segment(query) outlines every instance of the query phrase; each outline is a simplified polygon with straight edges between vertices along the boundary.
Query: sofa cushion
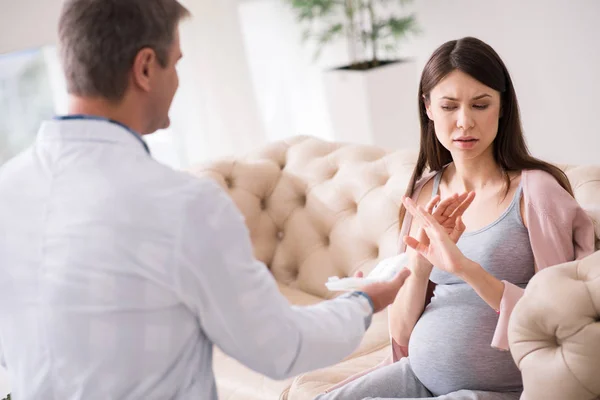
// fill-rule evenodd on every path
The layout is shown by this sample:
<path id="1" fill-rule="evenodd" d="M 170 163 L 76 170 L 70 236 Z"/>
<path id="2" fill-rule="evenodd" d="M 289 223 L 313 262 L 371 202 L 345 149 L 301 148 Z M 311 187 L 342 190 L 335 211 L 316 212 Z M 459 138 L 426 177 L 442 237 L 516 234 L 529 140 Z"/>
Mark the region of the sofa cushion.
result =
<path id="1" fill-rule="evenodd" d="M 410 151 L 387 152 L 379 147 L 325 142 L 316 138 L 297 137 L 289 141 L 273 143 L 242 158 L 225 160 L 193 169 L 192 173 L 213 178 L 227 190 L 245 217 L 253 243 L 256 257 L 265 263 L 279 282 L 322 298 L 330 298 L 336 295 L 325 288 L 324 283 L 330 276 L 348 277 L 359 270 L 369 272 L 379 260 L 397 253 L 398 210 L 417 155 Z"/>
<path id="2" fill-rule="evenodd" d="M 527 287 L 523 298 L 517 304 L 510 319 L 509 336 L 510 347 L 514 359 L 522 372 L 525 390 L 522 399 L 573 400 L 585 400 L 600 397 L 600 381 L 599 377 L 600 365 L 600 251 L 580 260 L 545 269 L 535 275 Z"/>
<path id="3" fill-rule="evenodd" d="M 281 381 L 277 381 L 264 376 L 247 368 L 234 359 L 224 354 L 215 347 L 213 358 L 213 367 L 216 377 L 219 400 L 226 400 L 240 399 L 249 400 L 257 400 L 278 399 L 282 396 L 282 392 L 286 394 L 293 381 L 293 378 Z"/>
<path id="4" fill-rule="evenodd" d="M 380 363 L 390 356 L 391 350 L 388 345 L 370 353 L 364 354 L 355 358 L 348 359 L 332 367 L 314 371 L 301 375 L 294 380 L 288 392 L 287 397 L 288 400 L 312 400 L 316 396 L 335 384 L 351 376 L 366 370 Z"/>

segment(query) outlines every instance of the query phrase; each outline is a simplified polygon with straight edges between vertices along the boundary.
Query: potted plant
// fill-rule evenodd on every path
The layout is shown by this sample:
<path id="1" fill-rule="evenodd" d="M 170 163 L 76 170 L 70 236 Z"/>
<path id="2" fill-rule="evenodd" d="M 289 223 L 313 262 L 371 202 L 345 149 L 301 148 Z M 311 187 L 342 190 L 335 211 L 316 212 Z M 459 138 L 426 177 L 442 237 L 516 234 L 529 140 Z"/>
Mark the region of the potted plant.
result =
<path id="1" fill-rule="evenodd" d="M 414 62 L 410 59 L 398 59 L 400 45 L 408 37 L 419 32 L 415 15 L 404 11 L 412 0 L 284 0 L 291 6 L 304 30 L 303 39 L 316 43 L 316 59 L 326 46 L 345 41 L 349 64 L 326 71 L 324 81 L 336 140 L 375 144 L 390 147 L 406 146 L 406 141 L 419 136 L 416 132 L 409 132 L 403 140 L 401 132 L 418 128 L 418 121 L 416 113 L 417 73 Z"/>

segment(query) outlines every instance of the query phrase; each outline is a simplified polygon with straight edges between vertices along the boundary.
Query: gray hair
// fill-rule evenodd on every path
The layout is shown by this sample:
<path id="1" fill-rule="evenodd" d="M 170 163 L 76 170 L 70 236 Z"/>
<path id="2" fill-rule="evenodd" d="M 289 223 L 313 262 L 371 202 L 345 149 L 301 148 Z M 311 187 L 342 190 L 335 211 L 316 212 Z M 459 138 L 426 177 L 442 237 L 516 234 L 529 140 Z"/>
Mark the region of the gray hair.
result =
<path id="1" fill-rule="evenodd" d="M 59 35 L 62 61 L 66 79 L 68 92 L 73 95 L 89 97 L 102 97 L 116 102 L 123 98 L 128 82 L 128 75 L 138 52 L 144 48 L 149 48 L 155 51 L 160 66 L 167 67 L 169 50 L 174 40 L 177 27 L 180 21 L 190 15 L 189 11 L 176 0 L 67 0 L 64 4 L 59 23 Z"/>

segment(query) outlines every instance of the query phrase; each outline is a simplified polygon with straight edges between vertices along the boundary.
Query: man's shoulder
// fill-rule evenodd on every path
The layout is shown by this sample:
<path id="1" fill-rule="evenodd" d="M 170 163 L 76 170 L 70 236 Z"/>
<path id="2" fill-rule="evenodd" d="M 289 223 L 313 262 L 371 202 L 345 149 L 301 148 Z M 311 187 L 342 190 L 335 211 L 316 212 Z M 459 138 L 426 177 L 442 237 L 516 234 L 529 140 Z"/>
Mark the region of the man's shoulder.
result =
<path id="1" fill-rule="evenodd" d="M 225 192 L 221 186 L 213 179 L 209 177 L 202 177 L 196 176 L 189 172 L 180 170 L 176 170 L 155 161 L 152 166 L 148 166 L 148 170 L 152 188 L 152 193 L 149 193 L 150 196 L 166 196 L 171 200 L 181 203 L 196 202 L 200 200 L 204 203 L 219 200 Z"/>
<path id="2" fill-rule="evenodd" d="M 17 155 L 0 166 L 0 186 L 6 184 L 13 185 L 15 180 L 21 179 L 32 164 L 32 149 L 28 148 Z"/>

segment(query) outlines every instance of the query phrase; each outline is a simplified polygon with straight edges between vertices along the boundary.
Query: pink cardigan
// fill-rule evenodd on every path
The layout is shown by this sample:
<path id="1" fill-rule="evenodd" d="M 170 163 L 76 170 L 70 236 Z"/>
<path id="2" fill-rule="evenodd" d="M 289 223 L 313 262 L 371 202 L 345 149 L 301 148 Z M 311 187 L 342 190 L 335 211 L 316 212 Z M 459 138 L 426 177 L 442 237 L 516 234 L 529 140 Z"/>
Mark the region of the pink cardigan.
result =
<path id="1" fill-rule="evenodd" d="M 529 237 L 535 261 L 536 271 L 555 265 L 582 258 L 593 253 L 595 239 L 593 223 L 590 218 L 571 195 L 561 187 L 552 175 L 540 170 L 523 170 L 521 177 L 523 191 L 525 219 L 528 225 Z M 498 321 L 492 341 L 490 346 L 503 350 L 508 350 L 508 322 L 513 309 L 518 300 L 523 296 L 524 290 L 504 280 L 504 291 L 501 301 Z M 408 355 L 406 346 L 399 345 L 392 339 L 392 355 L 377 366 L 350 377 L 327 390 L 330 391 L 385 365 L 391 364 Z M 399 251 L 404 253 L 406 246 L 401 239 L 410 231 L 412 216 L 407 212 L 400 231 Z M 436 173 L 429 173 L 417 182 L 412 199 L 417 199 L 422 189 L 428 181 L 434 177 Z M 432 294 L 430 289 L 428 295 Z"/>

